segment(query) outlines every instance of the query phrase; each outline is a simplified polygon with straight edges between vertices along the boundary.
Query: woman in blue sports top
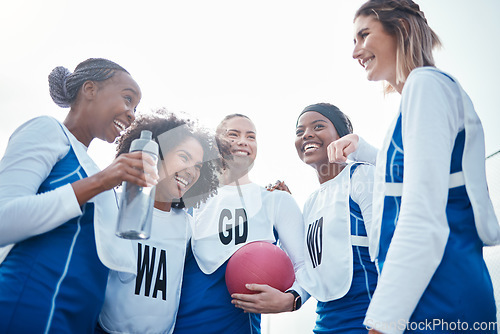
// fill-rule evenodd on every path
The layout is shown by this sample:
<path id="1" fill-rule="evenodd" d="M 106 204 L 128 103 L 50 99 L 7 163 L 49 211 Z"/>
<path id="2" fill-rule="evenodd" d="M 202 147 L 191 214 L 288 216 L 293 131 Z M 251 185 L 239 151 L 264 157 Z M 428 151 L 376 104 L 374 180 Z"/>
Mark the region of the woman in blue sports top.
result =
<path id="1" fill-rule="evenodd" d="M 51 117 L 43 116 L 31 120 L 20 126 L 12 135 L 0 165 L 0 243 L 8 253 L 0 266 L 0 333 L 93 333 L 103 301 L 109 268 L 133 272 L 136 263 L 119 248 L 120 240 L 113 235 L 117 214 L 117 204 L 113 188 L 126 180 L 146 187 L 157 183 L 156 166 L 151 158 L 141 156 L 140 152 L 124 154 L 113 161 L 109 167 L 101 172 L 86 152 L 94 137 L 111 143 L 133 122 L 135 109 L 141 98 L 141 90 L 128 72 L 117 64 L 106 59 L 92 58 L 79 64 L 73 73 L 63 67 L 56 67 L 49 76 L 50 93 L 55 103 L 62 107 L 71 107 L 63 124 Z"/>
<path id="2" fill-rule="evenodd" d="M 370 259 L 368 244 L 372 205 L 373 165 L 353 163 L 341 164 L 328 162 L 327 146 L 335 140 L 352 132 L 351 122 L 336 106 L 326 103 L 318 103 L 305 108 L 297 119 L 295 144 L 298 155 L 302 161 L 315 169 L 321 187 L 311 194 L 304 205 L 303 212 L 305 232 L 304 250 L 306 259 L 304 269 L 298 275 L 298 280 L 302 287 L 318 301 L 316 310 L 317 316 L 314 333 L 346 333 L 357 334 L 367 332 L 363 322 L 366 311 L 377 283 L 378 274 L 375 265 Z"/>
<path id="3" fill-rule="evenodd" d="M 364 322 L 375 333 L 475 333 L 474 325 L 495 324 L 496 310 L 492 284 L 482 253 L 484 245 L 500 244 L 500 229 L 488 193 L 485 172 L 485 154 L 483 129 L 470 99 L 455 78 L 435 67 L 432 51 L 440 42 L 417 4 L 410 0 L 371 0 L 362 5 L 354 15 L 354 57 L 366 71 L 368 80 L 385 81 L 387 91 L 395 91 L 402 95 L 399 110 L 387 133 L 385 141 L 377 156 L 373 204 L 372 247 L 381 275 Z M 332 144 L 329 151 L 331 161 L 342 161 L 350 152 L 357 151 L 352 158 L 372 160 L 375 152 L 354 134 Z M 497 329 L 490 325 L 483 333 L 496 333 Z"/>
<path id="4" fill-rule="evenodd" d="M 225 166 L 221 179 L 222 186 L 218 189 L 218 193 L 194 211 L 194 224 L 191 241 L 191 245 L 186 258 L 180 302 L 174 333 L 179 334 L 207 334 L 260 333 L 260 313 L 270 313 L 294 310 L 294 302 L 299 295 L 305 296 L 305 291 L 294 282 L 291 293 L 284 293 L 267 285 L 250 284 L 248 288 L 254 291 L 264 303 L 251 303 L 250 313 L 246 313 L 240 308 L 235 306 L 225 284 L 225 271 L 228 260 L 234 252 L 247 243 L 254 241 L 280 242 L 283 248 L 288 254 L 297 271 L 303 264 L 301 244 L 302 240 L 302 216 L 299 208 L 294 200 L 288 193 L 282 192 L 271 193 L 250 180 L 248 173 L 257 155 L 257 135 L 254 123 L 246 116 L 239 114 L 230 114 L 218 126 L 216 133 L 222 143 Z"/>
<path id="5" fill-rule="evenodd" d="M 295 145 L 299 158 L 305 163 L 315 169 L 321 187 L 308 197 L 303 209 L 304 231 L 303 250 L 305 254 L 305 268 L 297 274 L 298 283 L 318 301 L 316 310 L 317 316 L 313 333 L 345 333 L 356 334 L 369 332 L 363 324 L 364 317 L 377 283 L 378 274 L 375 265 L 371 260 L 368 247 L 371 221 L 373 175 L 374 167 L 368 164 L 352 163 L 329 163 L 327 152 L 328 145 L 339 138 L 352 133 L 352 126 L 348 117 L 335 106 L 327 103 L 318 103 L 306 107 L 297 118 Z M 270 189 L 289 190 L 282 182 Z"/>

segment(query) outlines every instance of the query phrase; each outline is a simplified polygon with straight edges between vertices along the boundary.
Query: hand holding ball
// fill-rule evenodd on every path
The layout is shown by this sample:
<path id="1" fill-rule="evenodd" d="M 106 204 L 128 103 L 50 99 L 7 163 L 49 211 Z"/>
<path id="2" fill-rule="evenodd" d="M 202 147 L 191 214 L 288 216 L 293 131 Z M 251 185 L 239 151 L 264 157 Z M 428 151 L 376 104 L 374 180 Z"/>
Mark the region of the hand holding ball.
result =
<path id="1" fill-rule="evenodd" d="M 256 241 L 247 244 L 243 246 L 232 255 L 228 262 L 225 275 L 226 284 L 230 294 L 237 293 L 250 294 L 256 293 L 245 288 L 245 284 L 266 284 L 283 292 L 290 288 L 295 280 L 294 268 L 289 258 L 285 252 L 278 247 L 268 242 Z"/>

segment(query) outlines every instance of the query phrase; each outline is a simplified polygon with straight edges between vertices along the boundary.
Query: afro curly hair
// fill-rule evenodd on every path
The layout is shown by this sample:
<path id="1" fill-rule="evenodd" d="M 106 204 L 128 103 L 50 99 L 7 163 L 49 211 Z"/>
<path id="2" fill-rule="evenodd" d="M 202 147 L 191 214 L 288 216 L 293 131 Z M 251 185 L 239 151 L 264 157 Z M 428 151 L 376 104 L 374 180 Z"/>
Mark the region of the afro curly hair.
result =
<path id="1" fill-rule="evenodd" d="M 153 140 L 160 144 L 160 159 L 163 160 L 163 156 L 183 142 L 186 138 L 191 137 L 197 140 L 203 148 L 203 161 L 199 178 L 195 184 L 189 189 L 179 201 L 172 203 L 172 207 L 176 208 L 191 207 L 196 208 L 210 197 L 216 194 L 219 183 L 219 178 L 221 171 L 221 167 L 219 159 L 219 152 L 215 136 L 206 129 L 198 126 L 196 121 L 182 118 L 168 111 L 164 108 L 154 110 L 149 114 L 139 115 L 132 124 L 117 140 L 117 152 L 116 156 L 129 152 L 130 147 L 133 140 L 139 138 L 142 130 L 147 130 L 151 131 Z M 175 135 L 169 136 L 167 140 L 161 140 L 162 136 L 168 132 L 175 129 Z"/>

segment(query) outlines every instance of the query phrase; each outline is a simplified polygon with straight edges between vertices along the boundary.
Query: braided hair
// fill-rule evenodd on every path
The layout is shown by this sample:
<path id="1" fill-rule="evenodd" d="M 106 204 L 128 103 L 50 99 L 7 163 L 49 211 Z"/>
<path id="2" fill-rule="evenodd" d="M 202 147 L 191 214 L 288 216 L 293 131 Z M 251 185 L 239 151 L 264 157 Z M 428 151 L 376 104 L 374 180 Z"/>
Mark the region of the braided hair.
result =
<path id="1" fill-rule="evenodd" d="M 435 32 L 430 28 L 424 14 L 420 9 L 419 5 L 411 0 L 369 0 L 360 7 L 355 14 L 354 20 L 360 16 L 372 16 L 380 22 L 387 33 L 396 37 L 397 43 L 396 62 L 397 60 L 396 77 L 396 83 L 404 83 L 407 77 L 412 70 L 418 67 L 427 66 L 435 66 L 432 50 L 437 47 L 441 47 L 441 41 Z M 390 85 L 385 88 L 386 93 L 395 90 Z"/>
<path id="2" fill-rule="evenodd" d="M 79 90 L 83 83 L 89 80 L 95 81 L 97 82 L 106 80 L 112 77 L 117 70 L 125 72 L 129 74 L 129 72 L 119 65 L 109 60 L 101 58 L 91 58 L 82 62 L 76 67 L 74 72 L 72 73 L 66 68 L 62 66 L 55 67 L 48 77 L 50 95 L 55 103 L 62 108 L 70 107 L 71 105 L 76 99 Z"/>

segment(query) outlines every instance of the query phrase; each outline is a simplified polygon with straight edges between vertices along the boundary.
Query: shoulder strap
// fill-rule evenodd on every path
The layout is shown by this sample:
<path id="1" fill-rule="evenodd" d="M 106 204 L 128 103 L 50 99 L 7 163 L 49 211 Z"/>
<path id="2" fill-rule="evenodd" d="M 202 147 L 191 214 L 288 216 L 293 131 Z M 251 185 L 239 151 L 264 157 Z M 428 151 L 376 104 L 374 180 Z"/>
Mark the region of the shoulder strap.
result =
<path id="1" fill-rule="evenodd" d="M 350 177 L 351 179 L 354 172 L 357 168 L 359 166 L 363 164 L 365 164 L 360 162 L 356 162 L 352 164 L 350 171 Z"/>

